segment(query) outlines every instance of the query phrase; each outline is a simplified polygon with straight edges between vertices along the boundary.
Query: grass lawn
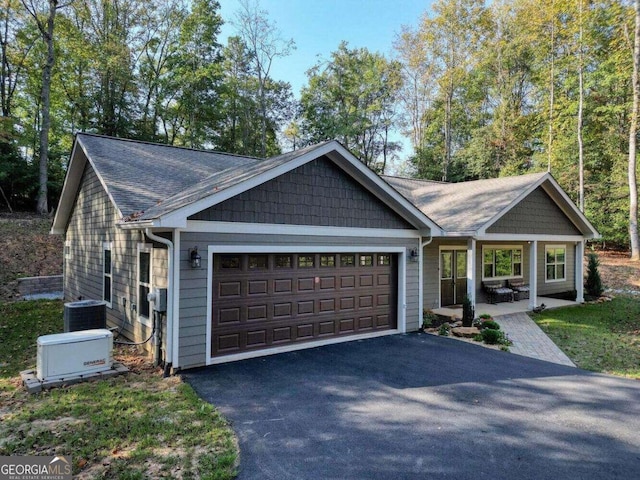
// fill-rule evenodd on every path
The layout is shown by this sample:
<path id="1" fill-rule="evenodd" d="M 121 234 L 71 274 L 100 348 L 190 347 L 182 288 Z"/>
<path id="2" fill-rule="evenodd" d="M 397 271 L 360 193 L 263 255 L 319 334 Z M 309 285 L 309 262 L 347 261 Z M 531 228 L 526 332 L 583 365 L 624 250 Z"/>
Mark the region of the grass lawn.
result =
<path id="1" fill-rule="evenodd" d="M 545 332 L 571 359 L 575 364 L 583 369 L 640 379 L 640 299 L 620 296 L 607 303 L 583 305 L 552 310 L 532 315 L 533 319 Z"/>
<path id="2" fill-rule="evenodd" d="M 178 377 L 163 378 L 162 373 L 129 347 L 115 350 L 113 355 L 131 369 L 129 374 L 98 382 L 91 382 L 29 395 L 20 387 L 18 372 L 35 366 L 36 340 L 39 335 L 62 331 L 62 301 L 39 301 L 0 304 L 0 455 L 71 455 L 73 462 L 73 474 L 83 478 L 135 479 L 150 478 L 185 478 L 227 479 L 235 477 L 238 453 L 235 436 L 224 419 L 212 406 L 198 398 L 194 391 Z"/>

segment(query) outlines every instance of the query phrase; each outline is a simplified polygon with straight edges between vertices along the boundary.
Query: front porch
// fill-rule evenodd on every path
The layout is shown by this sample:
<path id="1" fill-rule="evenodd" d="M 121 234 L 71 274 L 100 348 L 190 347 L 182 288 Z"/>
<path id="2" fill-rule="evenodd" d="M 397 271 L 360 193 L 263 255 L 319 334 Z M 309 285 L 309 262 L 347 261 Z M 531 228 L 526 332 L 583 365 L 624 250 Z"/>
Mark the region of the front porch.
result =
<path id="1" fill-rule="evenodd" d="M 483 303 L 477 303 L 475 309 L 475 316 L 477 317 L 482 314 L 488 314 L 493 317 L 531 311 L 529 298 L 520 301 L 508 302 L 503 302 L 495 304 Z M 536 305 L 540 306 L 544 304 L 546 309 L 575 305 L 579 304 L 578 302 L 551 298 L 547 297 L 536 297 Z M 444 316 L 451 317 L 462 318 L 462 306 L 453 306 L 433 309 L 433 313 Z"/>

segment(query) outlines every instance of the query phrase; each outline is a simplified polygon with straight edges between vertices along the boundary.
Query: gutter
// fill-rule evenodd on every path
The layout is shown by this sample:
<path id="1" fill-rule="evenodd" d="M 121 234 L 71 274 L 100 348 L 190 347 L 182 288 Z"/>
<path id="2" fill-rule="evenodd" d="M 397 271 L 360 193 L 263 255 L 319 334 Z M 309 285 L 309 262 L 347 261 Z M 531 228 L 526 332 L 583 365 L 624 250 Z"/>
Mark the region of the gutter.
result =
<path id="1" fill-rule="evenodd" d="M 166 341 L 167 347 L 164 370 L 166 375 L 171 366 L 171 360 L 173 357 L 173 325 L 174 321 L 173 314 L 173 286 L 174 254 L 173 256 L 174 246 L 172 241 L 158 236 L 151 232 L 149 228 L 146 228 L 144 232 L 148 238 L 159 243 L 166 245 L 168 249 L 167 298 L 167 318 Z"/>

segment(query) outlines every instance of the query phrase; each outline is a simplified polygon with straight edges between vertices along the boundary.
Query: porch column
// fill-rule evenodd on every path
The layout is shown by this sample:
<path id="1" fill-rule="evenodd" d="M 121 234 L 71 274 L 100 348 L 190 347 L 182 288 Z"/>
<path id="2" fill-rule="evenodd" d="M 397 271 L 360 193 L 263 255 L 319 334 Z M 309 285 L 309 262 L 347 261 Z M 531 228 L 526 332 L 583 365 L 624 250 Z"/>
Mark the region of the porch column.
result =
<path id="1" fill-rule="evenodd" d="M 575 288 L 577 293 L 576 298 L 576 302 L 580 303 L 584 303 L 584 274 L 583 270 L 584 244 L 583 240 L 576 243 L 575 250 Z"/>
<path id="2" fill-rule="evenodd" d="M 476 240 L 473 238 L 469 238 L 467 242 L 467 295 L 475 311 L 476 305 Z"/>
<path id="3" fill-rule="evenodd" d="M 538 244 L 537 239 L 529 243 L 530 252 L 529 253 L 529 284 L 530 292 L 529 309 L 532 310 L 537 306 L 537 263 L 538 265 L 537 256 L 537 248 Z"/>

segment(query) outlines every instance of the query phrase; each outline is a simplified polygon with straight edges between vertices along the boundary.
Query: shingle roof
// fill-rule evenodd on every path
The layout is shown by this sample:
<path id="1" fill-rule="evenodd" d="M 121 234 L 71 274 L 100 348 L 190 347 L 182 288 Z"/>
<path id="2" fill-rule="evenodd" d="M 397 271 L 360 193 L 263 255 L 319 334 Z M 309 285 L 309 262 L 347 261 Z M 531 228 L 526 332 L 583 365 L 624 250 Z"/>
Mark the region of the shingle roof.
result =
<path id="1" fill-rule="evenodd" d="M 507 207 L 524 192 L 540 180 L 547 173 L 535 173 L 525 175 L 455 183 L 447 183 L 387 176 L 382 176 L 386 181 L 421 210 L 426 215 L 441 226 L 446 232 L 473 232 L 478 230 Z"/>
<path id="2" fill-rule="evenodd" d="M 249 171 L 262 160 L 256 158 L 128 140 L 83 133 L 79 133 L 76 139 L 105 182 L 108 192 L 124 216 L 147 210 L 162 201 L 179 193 L 218 172 L 226 170 Z"/>

